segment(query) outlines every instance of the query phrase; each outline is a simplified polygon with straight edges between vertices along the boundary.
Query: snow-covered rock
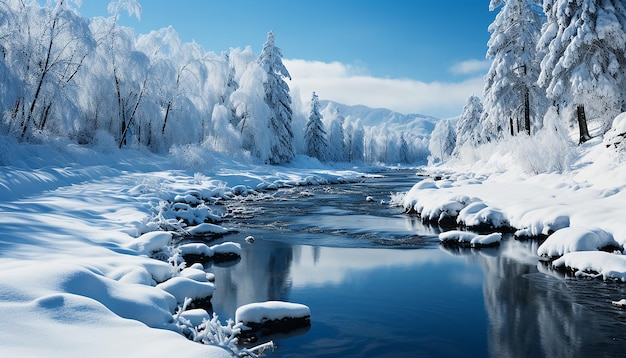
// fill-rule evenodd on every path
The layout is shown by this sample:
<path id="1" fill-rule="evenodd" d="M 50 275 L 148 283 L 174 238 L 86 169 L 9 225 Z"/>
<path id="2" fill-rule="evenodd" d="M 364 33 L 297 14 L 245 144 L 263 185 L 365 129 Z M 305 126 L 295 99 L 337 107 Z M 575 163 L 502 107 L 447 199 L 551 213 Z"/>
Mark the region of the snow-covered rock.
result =
<path id="1" fill-rule="evenodd" d="M 626 255 L 617 254 L 600 251 L 580 251 L 576 252 L 571 252 L 566 254 L 552 262 L 553 267 L 559 269 L 566 269 L 574 272 L 578 276 L 583 276 L 600 277 L 605 280 L 610 279 L 617 279 L 626 282 Z"/>
<path id="2" fill-rule="evenodd" d="M 443 244 L 464 246 L 479 247 L 495 246 L 500 244 L 502 237 L 502 233 L 494 233 L 486 235 L 481 235 L 474 233 L 465 231 L 453 230 L 445 232 L 439 234 L 439 239 Z"/>
<path id="3" fill-rule="evenodd" d="M 501 210 L 488 206 L 485 202 L 477 201 L 468 205 L 459 212 L 457 219 L 457 223 L 461 224 L 468 227 L 472 227 L 483 228 L 481 227 L 497 228 L 508 227 L 509 225 L 507 218 Z"/>
<path id="4" fill-rule="evenodd" d="M 311 312 L 308 306 L 301 304 L 278 301 L 266 301 L 266 302 L 246 304 L 237 308 L 235 315 L 235 322 L 243 324 L 249 328 L 255 329 L 257 327 L 269 324 L 280 324 L 282 323 L 289 324 L 289 321 L 297 321 L 304 324 L 309 324 Z"/>
<path id="5" fill-rule="evenodd" d="M 222 235 L 226 234 L 230 232 L 230 230 L 224 227 L 217 225 L 209 223 L 203 223 L 196 226 L 193 226 L 187 229 L 187 232 L 192 235 L 202 236 L 211 235 Z"/>
<path id="6" fill-rule="evenodd" d="M 180 245 L 179 248 L 181 255 L 185 257 L 194 256 L 207 259 L 211 258 L 218 259 L 237 257 L 241 257 L 241 245 L 233 242 L 226 242 L 210 246 L 203 243 L 191 243 Z"/>
<path id="7" fill-rule="evenodd" d="M 225 243 L 218 244 L 211 246 L 212 252 L 213 250 L 214 255 L 219 256 L 241 256 L 241 246 L 239 243 L 229 242 L 223 242 Z"/>
<path id="8" fill-rule="evenodd" d="M 550 235 L 543 244 L 539 246 L 537 253 L 538 255 L 551 258 L 563 256 L 565 254 L 578 251 L 595 251 L 605 249 L 617 249 L 622 247 L 614 238 L 612 234 L 602 229 L 598 228 L 568 227 L 557 231 Z"/>

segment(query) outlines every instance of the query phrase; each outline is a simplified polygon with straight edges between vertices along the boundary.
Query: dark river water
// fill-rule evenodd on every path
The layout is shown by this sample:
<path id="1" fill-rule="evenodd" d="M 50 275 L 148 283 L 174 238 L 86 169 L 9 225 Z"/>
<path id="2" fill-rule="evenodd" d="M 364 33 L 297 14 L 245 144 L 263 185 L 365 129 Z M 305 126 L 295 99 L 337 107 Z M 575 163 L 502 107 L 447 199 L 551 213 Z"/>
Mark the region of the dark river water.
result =
<path id="1" fill-rule="evenodd" d="M 278 349 L 265 353 L 268 357 L 626 357 L 626 312 L 611 306 L 611 302 L 626 297 L 625 284 L 585 279 L 565 278 L 543 266 L 535 255 L 538 244 L 506 238 L 500 247 L 480 250 L 442 248 L 439 244 L 438 229 L 422 225 L 420 220 L 388 205 L 391 193 L 408 191 L 420 178 L 408 171 L 388 171 L 380 178 L 369 178 L 360 183 L 323 186 L 298 187 L 274 192 L 264 200 L 237 203 L 231 207 L 236 217 L 224 224 L 241 230 L 239 234 L 227 236 L 225 240 L 240 242 L 243 250 L 241 261 L 207 267 L 216 275 L 216 289 L 212 301 L 214 310 L 223 320 L 233 316 L 237 307 L 247 303 L 280 300 L 305 304 L 311 308 L 311 328 L 271 337 Z M 255 237 L 254 243 L 248 244 L 242 239 L 250 234 Z"/>

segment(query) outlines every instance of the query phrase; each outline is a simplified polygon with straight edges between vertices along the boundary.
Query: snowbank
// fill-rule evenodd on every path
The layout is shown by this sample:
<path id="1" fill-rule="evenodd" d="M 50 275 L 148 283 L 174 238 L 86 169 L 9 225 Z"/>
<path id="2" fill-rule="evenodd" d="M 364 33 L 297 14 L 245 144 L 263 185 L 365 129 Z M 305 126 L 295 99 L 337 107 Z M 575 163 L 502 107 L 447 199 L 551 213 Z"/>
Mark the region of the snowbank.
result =
<path id="1" fill-rule="evenodd" d="M 171 246 L 184 231 L 168 232 L 160 225 L 178 230 L 195 227 L 203 232 L 224 232 L 218 225 L 209 226 L 222 219 L 200 201 L 215 202 L 238 195 L 256 195 L 253 189 L 261 184 L 279 187 L 303 183 L 356 181 L 366 174 L 329 168 L 279 167 L 237 162 L 217 156 L 210 167 L 187 170 L 165 157 L 131 149 L 101 155 L 91 148 L 58 142 L 55 146 L 14 144 L 10 148 L 11 165 L 0 166 L 0 318 L 0 355 L 13 357 L 122 356 L 145 357 L 178 356 L 183 352 L 186 357 L 230 357 L 228 350 L 192 342 L 183 336 L 173 320 L 175 313 L 187 297 L 199 299 L 211 297 L 216 288 L 214 275 L 205 273 L 202 265 L 194 265 L 176 272 L 179 268 L 156 258 L 171 252 Z M 241 255 L 241 248 L 232 242 L 209 247 L 207 251 Z M 180 316 L 196 323 L 207 316 L 201 311 L 184 311 Z"/>

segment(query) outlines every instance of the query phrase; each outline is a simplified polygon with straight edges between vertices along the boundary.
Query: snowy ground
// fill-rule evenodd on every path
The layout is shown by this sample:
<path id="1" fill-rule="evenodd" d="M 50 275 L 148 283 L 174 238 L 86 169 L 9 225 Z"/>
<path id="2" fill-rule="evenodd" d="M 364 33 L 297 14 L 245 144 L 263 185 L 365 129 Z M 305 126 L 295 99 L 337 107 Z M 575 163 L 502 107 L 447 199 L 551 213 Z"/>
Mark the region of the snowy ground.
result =
<path id="1" fill-rule="evenodd" d="M 146 256 L 144 244 L 137 242 L 137 236 L 151 228 L 150 216 L 161 201 L 194 190 L 208 191 L 218 196 L 228 196 L 247 188 L 251 189 L 358 179 L 361 174 L 350 170 L 334 170 L 300 157 L 291 167 L 260 166 L 221 157 L 189 148 L 164 157 L 140 151 L 109 149 L 109 154 L 98 154 L 94 150 L 62 142 L 24 146 L 6 139 L 0 152 L 0 210 L 0 345 L 3 357 L 126 356 L 140 357 L 169 356 L 231 356 L 227 350 L 191 342 L 177 332 L 172 316 L 181 302 L 155 284 L 173 276 L 171 265 Z M 230 317 L 219 317 L 223 322 Z"/>
<path id="2" fill-rule="evenodd" d="M 139 235 L 154 228 L 150 218 L 163 200 L 184 197 L 194 190 L 221 198 L 254 189 L 356 180 L 364 174 L 353 170 L 334 169 L 300 157 L 291 167 L 256 166 L 243 159 L 238 161 L 192 148 L 179 148 L 166 157 L 140 151 L 107 148 L 95 150 L 62 142 L 28 146 L 5 140 L 0 149 L 0 267 L 0 344 L 3 356 L 135 356 L 231 356 L 227 350 L 191 342 L 178 333 L 174 316 L 180 300 L 155 284 L 174 276 L 170 264 L 145 256 L 147 245 L 157 242 L 137 240 Z M 598 138 L 579 148 L 570 172 L 529 175 L 510 156 L 498 155 L 470 166 L 456 163 L 425 169 L 433 178 L 418 184 L 403 197 L 403 205 L 433 219 L 457 217 L 468 226 L 492 225 L 494 232 L 507 227 L 514 227 L 520 236 L 551 235 L 539 249 L 535 259 L 539 262 L 545 255 L 556 266 L 578 270 L 578 274 L 626 281 L 626 256 L 618 251 L 606 252 L 596 251 L 604 245 L 622 246 L 626 244 L 626 229 L 623 224 L 626 196 L 626 168 L 618 155 L 607 149 Z M 192 320 L 203 316 L 190 311 L 186 318 Z M 501 237 L 487 234 L 490 244 Z M 203 226 L 201 230 L 216 230 L 214 226 Z M 399 201 L 399 195 L 392 195 L 392 201 Z"/>
<path id="3" fill-rule="evenodd" d="M 626 193 L 626 167 L 621 156 L 612 149 L 606 147 L 599 137 L 574 150 L 570 170 L 560 173 L 529 174 L 527 169 L 513 150 L 496 152 L 479 162 L 468 165 L 454 160 L 446 164 L 427 168 L 424 173 L 432 178 L 416 185 L 404 197 L 402 203 L 406 209 L 421 213 L 422 217 L 430 220 L 444 222 L 454 218 L 461 224 L 471 227 L 490 226 L 492 233 L 508 229 L 516 230 L 516 236 L 524 238 L 551 235 L 537 251 L 537 261 L 542 256 L 551 259 L 555 267 L 570 269 L 580 275 L 589 275 L 626 281 L 626 257 L 620 251 L 626 243 L 626 228 L 624 224 Z M 544 153 L 545 158 L 550 158 L 550 153 Z M 608 252 L 597 252 L 604 247 Z"/>

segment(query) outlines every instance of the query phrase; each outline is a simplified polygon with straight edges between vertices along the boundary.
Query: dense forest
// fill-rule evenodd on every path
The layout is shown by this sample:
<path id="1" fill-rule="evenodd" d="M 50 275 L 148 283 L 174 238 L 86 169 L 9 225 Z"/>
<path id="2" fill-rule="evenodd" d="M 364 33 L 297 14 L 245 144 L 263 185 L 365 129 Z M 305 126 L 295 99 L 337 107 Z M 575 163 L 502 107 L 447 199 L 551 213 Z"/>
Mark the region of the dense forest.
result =
<path id="1" fill-rule="evenodd" d="M 481 156 L 481 150 L 491 153 L 498 148 L 508 151 L 522 151 L 520 160 L 528 161 L 534 172 L 561 170 L 567 167 L 567 159 L 572 144 L 583 144 L 595 136 L 602 136 L 611 128 L 614 118 L 626 109 L 626 2 L 618 0 L 490 0 L 490 10 L 499 12 L 489 28 L 491 35 L 486 56 L 493 61 L 485 79 L 483 100 L 476 96 L 470 96 L 458 121 L 443 120 L 439 122 L 432 135 L 430 144 L 431 162 L 445 161 L 451 158 L 474 161 Z"/>
<path id="2" fill-rule="evenodd" d="M 75 2 L 68 0 L 42 2 L 25 0 L 1 0 L 0 5 L 0 74 L 2 81 L 0 88 L 1 133 L 7 138 L 36 143 L 52 138 L 66 138 L 79 144 L 115 147 L 144 147 L 159 153 L 166 153 L 174 148 L 195 145 L 231 155 L 244 156 L 263 163 L 278 164 L 289 162 L 298 154 L 310 154 L 323 161 L 352 162 L 416 163 L 427 157 L 427 140 L 419 133 L 398 133 L 383 126 L 364 126 L 359 118 L 347 118 L 332 105 L 320 109 L 315 93 L 309 106 L 292 100 L 289 84 L 290 74 L 282 62 L 282 53 L 276 44 L 276 36 L 270 31 L 260 54 L 256 55 L 250 47 L 230 49 L 219 54 L 208 52 L 195 43 L 182 43 L 174 28 L 164 28 L 137 36 L 132 29 L 119 25 L 121 11 L 138 16 L 142 7 L 134 0 L 114 0 L 108 5 L 109 17 L 89 19 L 81 15 Z M 321 147 L 312 151 L 309 147 L 313 142 Z M 311 120 L 316 121 L 314 126 L 306 123 Z"/>

